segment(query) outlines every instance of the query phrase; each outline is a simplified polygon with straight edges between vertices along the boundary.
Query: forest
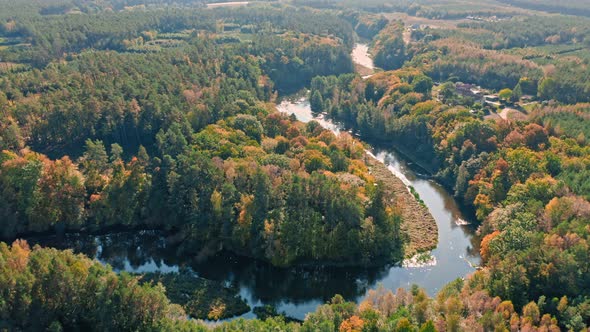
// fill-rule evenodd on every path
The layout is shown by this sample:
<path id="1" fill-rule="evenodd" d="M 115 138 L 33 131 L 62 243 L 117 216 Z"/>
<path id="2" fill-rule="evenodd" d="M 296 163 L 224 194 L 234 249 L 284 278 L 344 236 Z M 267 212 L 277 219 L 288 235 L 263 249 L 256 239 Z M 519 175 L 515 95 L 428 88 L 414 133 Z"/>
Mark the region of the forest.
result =
<path id="1" fill-rule="evenodd" d="M 96 0 L 0 1 L 0 180 L 0 329 L 12 331 L 64 330 L 173 331 L 582 331 L 590 327 L 590 182 L 590 105 L 590 24 L 585 1 L 478 1 L 432 0 L 414 1 L 284 0 L 209 9 L 206 1 Z M 181 270 L 171 274 L 126 272 L 70 249 L 60 250 L 25 240 L 36 236 L 154 231 L 165 233 L 166 243 L 176 256 L 201 261 L 227 252 L 277 268 L 312 267 L 399 268 L 414 252 L 416 234 L 409 234 L 406 199 L 396 195 L 367 152 L 373 147 L 397 150 L 451 194 L 473 221 L 481 264 L 475 270 L 432 293 L 415 285 L 397 289 L 378 287 L 355 299 L 332 294 L 302 319 L 295 319 L 272 305 L 255 307 L 252 319 L 239 318 L 212 324 L 216 320 L 238 316 L 250 309 L 235 287 Z M 338 134 L 322 127 L 319 121 L 302 122 L 275 109 L 278 101 L 297 92 L 306 95 L 314 116 L 340 123 L 346 130 Z M 350 53 L 358 41 L 367 44 L 377 70 L 366 77 L 357 73 Z M 407 189 L 427 211 L 428 207 L 412 186 Z"/>
<path id="2" fill-rule="evenodd" d="M 92 50 L 73 55 L 69 61 L 21 73 L 8 74 L 2 82 L 3 109 L 2 148 L 2 234 L 5 239 L 29 233 L 91 231 L 114 227 L 163 229 L 178 233 L 180 252 L 209 254 L 224 249 L 267 260 L 277 265 L 289 265 L 296 262 L 319 261 L 347 264 L 378 264 L 396 261 L 403 256 L 403 238 L 399 231 L 400 215 L 385 202 L 383 192 L 364 164 L 362 144 L 355 147 L 351 137 L 337 137 L 312 123 L 305 126 L 277 113 L 267 105 L 275 92 L 301 87 L 314 75 L 343 73 L 352 69 L 344 37 L 310 35 L 293 27 L 290 31 L 270 36 L 258 35 L 248 44 L 218 44 L 213 36 L 189 38 L 186 47 L 162 50 L 154 54 Z M 236 17 L 246 16 L 249 12 L 237 11 Z"/>
<path id="3" fill-rule="evenodd" d="M 528 32 L 515 22 L 509 22 L 514 27 L 505 29 L 503 24 L 476 23 L 458 26 L 458 31 L 449 31 L 448 35 L 430 36 L 427 31 L 415 35 L 419 38 L 406 49 L 407 61 L 401 69 L 378 73 L 365 80 L 351 75 L 315 77 L 311 85 L 312 99 L 323 101 L 316 108 L 360 131 L 363 139 L 378 145 L 392 145 L 409 156 L 455 193 L 456 198 L 472 209 L 480 224 L 478 232 L 482 235 L 481 254 L 485 264 L 486 288 L 490 295 L 496 295 L 525 310 L 529 300 L 553 301 L 553 309 L 546 307 L 547 312 L 559 318 L 562 328 L 576 330 L 584 326 L 588 318 L 584 312 L 588 291 L 585 277 L 587 248 L 588 190 L 586 178 L 589 152 L 585 132 L 587 128 L 587 105 L 579 102 L 585 101 L 588 79 L 562 72 L 569 64 L 557 64 L 551 72 L 528 60 L 486 49 L 486 45 L 479 46 L 473 36 L 481 36 L 468 30 L 485 27 L 495 32 L 508 31 L 513 35 L 516 25 L 527 40 L 539 33 L 538 29 Z M 495 91 L 514 86 L 514 91 L 554 100 L 532 109 L 528 120 L 491 119 L 489 114 L 497 112 L 474 99 L 458 105 L 451 102 L 457 95 L 454 83 L 438 85 L 435 81 L 453 80 L 474 83 Z M 560 300 L 568 314 L 560 314 L 556 308 Z M 379 53 L 381 40 L 376 36 L 373 49 Z M 503 44 L 507 48 L 520 46 L 513 44 Z M 554 29 L 544 21 L 545 29 Z M 470 33 L 467 38 L 459 36 L 465 32 Z M 567 84 L 573 84 L 568 88 L 557 88 Z M 563 19 L 560 24 L 574 22 Z M 584 65 L 576 70 L 586 70 Z"/>

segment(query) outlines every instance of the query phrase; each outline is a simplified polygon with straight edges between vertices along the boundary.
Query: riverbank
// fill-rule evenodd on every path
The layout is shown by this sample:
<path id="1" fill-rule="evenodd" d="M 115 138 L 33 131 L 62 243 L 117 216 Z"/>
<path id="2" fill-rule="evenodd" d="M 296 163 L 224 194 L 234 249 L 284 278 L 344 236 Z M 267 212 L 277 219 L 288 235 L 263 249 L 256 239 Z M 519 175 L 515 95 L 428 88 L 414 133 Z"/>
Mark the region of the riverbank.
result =
<path id="1" fill-rule="evenodd" d="M 378 180 L 383 182 L 386 188 L 386 192 L 389 197 L 395 197 L 396 204 L 402 214 L 403 221 L 402 226 L 402 231 L 409 237 L 409 243 L 406 244 L 405 253 L 406 258 L 414 257 L 417 254 L 429 251 L 436 248 L 438 241 L 438 229 L 436 221 L 428 209 L 420 199 L 414 195 L 418 195 L 409 184 L 405 184 L 397 175 L 389 170 L 387 166 L 373 156 L 367 158 L 367 162 L 371 168 L 372 173 Z M 355 71 L 364 78 L 368 78 L 374 74 L 376 69 L 370 54 L 368 44 L 359 44 L 354 47 L 351 56 L 355 65 Z"/>
<path id="2" fill-rule="evenodd" d="M 384 183 L 387 200 L 394 203 L 392 207 L 399 209 L 401 213 L 403 221 L 401 227 L 402 233 L 407 236 L 408 241 L 405 245 L 404 250 L 404 257 L 409 258 L 419 253 L 424 253 L 436 248 L 438 243 L 438 227 L 435 219 L 432 215 L 427 206 L 420 202 L 411 191 L 411 184 L 403 181 L 398 174 L 392 171 L 381 161 L 367 151 L 366 158 L 366 163 L 375 179 Z M 293 98 L 284 100 L 277 105 L 277 109 L 281 112 L 288 114 L 296 114 L 298 120 L 303 122 L 316 121 L 323 127 L 332 131 L 338 135 L 341 129 L 338 124 L 332 122 L 328 119 L 321 119 L 315 118 L 310 108 L 308 100 L 306 96 L 297 95 Z"/>
<path id="3" fill-rule="evenodd" d="M 402 232 L 408 236 L 409 241 L 406 245 L 404 254 L 407 258 L 436 248 L 438 241 L 438 228 L 434 218 L 426 206 L 417 200 L 400 178 L 390 171 L 383 163 L 371 156 L 366 160 L 373 176 L 379 181 L 383 183 L 387 197 L 394 201 L 396 206 L 401 212 L 403 221 L 401 226 Z"/>

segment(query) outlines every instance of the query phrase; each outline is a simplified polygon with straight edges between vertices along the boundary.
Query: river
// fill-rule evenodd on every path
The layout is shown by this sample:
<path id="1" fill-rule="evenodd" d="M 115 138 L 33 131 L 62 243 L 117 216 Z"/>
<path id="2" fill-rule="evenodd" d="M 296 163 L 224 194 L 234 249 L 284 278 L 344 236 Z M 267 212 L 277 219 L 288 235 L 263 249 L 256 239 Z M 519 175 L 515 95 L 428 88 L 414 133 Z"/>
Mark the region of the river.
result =
<path id="1" fill-rule="evenodd" d="M 473 272 L 480 262 L 479 257 L 478 240 L 474 238 L 474 230 L 468 217 L 464 214 L 451 194 L 439 184 L 425 175 L 420 173 L 414 165 L 394 150 L 385 150 L 373 147 L 369 152 L 377 159 L 385 164 L 394 175 L 399 178 L 408 186 L 413 186 L 423 200 L 436 221 L 439 233 L 438 247 L 432 251 L 433 262 L 427 266 L 417 267 L 391 267 L 379 282 L 386 288 L 393 289 L 410 285 L 414 283 L 424 288 L 432 295 L 448 282 Z M 294 114 L 301 122 L 317 121 L 324 127 L 331 130 L 336 134 L 345 129 L 340 125 L 321 116 L 315 117 L 311 110 L 308 98 L 303 97 L 292 100 L 283 100 L 278 107 L 279 111 L 289 114 Z"/>
<path id="2" fill-rule="evenodd" d="M 391 267 L 386 272 L 381 274 L 376 282 L 389 290 L 416 284 L 426 289 L 430 295 L 434 295 L 443 286 L 454 279 L 463 277 L 474 271 L 476 266 L 480 264 L 478 239 L 474 237 L 474 230 L 470 223 L 469 218 L 463 213 L 452 195 L 441 185 L 416 171 L 411 163 L 394 150 L 386 150 L 375 148 L 369 151 L 377 159 L 385 164 L 394 175 L 401 179 L 406 185 L 414 187 L 435 219 L 438 227 L 439 238 L 437 247 L 431 254 L 433 258 L 428 266 L 411 267 L 406 265 L 399 267 Z M 343 126 L 319 115 L 313 115 L 307 96 L 293 99 L 285 99 L 278 106 L 279 111 L 289 114 L 294 114 L 301 122 L 317 121 L 325 128 L 332 130 L 336 134 L 345 129 Z M 353 50 L 352 57 L 354 61 L 366 68 L 375 69 L 368 52 L 368 46 L 364 44 L 357 44 Z"/>
<path id="3" fill-rule="evenodd" d="M 222 253 L 205 261 L 198 261 L 192 257 L 178 257 L 165 233 L 155 231 L 127 232 L 98 236 L 76 235 L 66 235 L 66 238 L 48 237 L 27 239 L 32 243 L 61 248 L 71 248 L 112 266 L 115 271 L 144 272 L 175 272 L 181 269 L 190 269 L 201 277 L 236 285 L 241 295 L 251 307 L 266 304 L 274 305 L 289 316 L 300 319 L 336 294 L 341 294 L 348 300 L 362 301 L 369 290 L 381 285 L 385 288 L 394 290 L 400 287 L 407 287 L 416 284 L 426 289 L 429 294 L 433 295 L 450 281 L 467 275 L 475 270 L 474 266 L 479 264 L 478 242 L 473 236 L 473 230 L 468 224 L 468 218 L 463 214 L 453 198 L 442 186 L 414 171 L 411 164 L 393 150 L 382 150 L 376 149 L 371 151 L 375 157 L 386 164 L 391 171 L 408 185 L 412 185 L 422 198 L 437 222 L 439 238 L 438 247 L 432 251 L 432 264 L 417 267 L 401 266 L 378 268 L 329 268 L 315 267 L 280 269 L 259 261 L 240 257 L 227 253 Z M 285 100 L 276 106 L 280 111 L 296 115 L 300 121 L 307 122 L 315 119 L 323 126 L 336 132 L 343 129 L 340 125 L 327 119 L 313 117 L 307 97 L 301 97 L 294 100 Z M 360 49 L 355 47 L 355 52 L 365 61 L 370 60 L 366 46 Z M 241 316 L 248 318 L 255 317 L 251 312 Z"/>
<path id="4" fill-rule="evenodd" d="M 356 63 L 365 67 L 371 70 L 374 70 L 375 68 L 373 61 L 369 54 L 369 47 L 367 44 L 363 44 L 357 43 L 359 44 L 356 44 L 351 54 L 352 60 Z"/>

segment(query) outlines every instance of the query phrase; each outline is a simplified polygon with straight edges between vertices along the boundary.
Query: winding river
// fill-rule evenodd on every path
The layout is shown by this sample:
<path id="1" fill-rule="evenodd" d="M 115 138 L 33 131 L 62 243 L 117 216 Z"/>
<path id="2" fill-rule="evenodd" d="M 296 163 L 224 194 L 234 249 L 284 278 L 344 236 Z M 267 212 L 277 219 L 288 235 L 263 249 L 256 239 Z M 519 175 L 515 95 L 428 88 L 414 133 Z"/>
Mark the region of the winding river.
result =
<path id="1" fill-rule="evenodd" d="M 375 150 L 370 151 L 405 183 L 414 187 L 433 215 L 438 225 L 439 241 L 438 247 L 432 251 L 433 260 L 426 266 L 405 265 L 381 268 L 332 268 L 314 267 L 279 269 L 262 262 L 224 253 L 204 261 L 198 261 L 192 257 L 178 257 L 173 249 L 168 246 L 169 242 L 165 234 L 155 231 L 130 232 L 95 236 L 67 235 L 65 239 L 51 238 L 28 239 L 32 242 L 60 248 L 71 248 L 112 266 L 115 271 L 144 272 L 174 272 L 187 267 L 202 277 L 238 286 L 241 295 L 252 307 L 265 304 L 272 304 L 289 316 L 300 319 L 336 294 L 340 294 L 349 300 L 361 301 L 368 291 L 381 285 L 387 289 L 395 289 L 416 284 L 426 289 L 432 296 L 447 283 L 471 273 L 479 263 L 479 250 L 467 217 L 463 214 L 452 196 L 440 185 L 415 171 L 410 163 L 393 150 Z M 285 100 L 276 106 L 282 112 L 296 115 L 300 121 L 307 122 L 315 119 L 326 128 L 338 132 L 343 129 L 339 124 L 323 118 L 314 118 L 306 96 L 295 100 Z M 366 45 L 358 44 L 353 53 L 353 58 L 367 68 L 373 68 Z M 255 317 L 251 311 L 242 317 Z"/>

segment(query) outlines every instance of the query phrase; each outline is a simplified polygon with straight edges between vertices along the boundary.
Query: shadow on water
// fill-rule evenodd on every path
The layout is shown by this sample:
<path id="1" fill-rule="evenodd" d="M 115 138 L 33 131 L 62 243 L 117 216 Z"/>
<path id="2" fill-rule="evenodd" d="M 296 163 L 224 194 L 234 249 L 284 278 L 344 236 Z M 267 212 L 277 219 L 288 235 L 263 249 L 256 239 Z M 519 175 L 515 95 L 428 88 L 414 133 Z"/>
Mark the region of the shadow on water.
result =
<path id="1" fill-rule="evenodd" d="M 340 294 L 349 300 L 361 301 L 366 295 L 368 290 L 375 288 L 379 285 L 392 290 L 417 284 L 433 295 L 449 282 L 473 272 L 480 261 L 478 244 L 479 240 L 474 235 L 474 228 L 467 224 L 470 216 L 462 211 L 452 195 L 393 149 L 372 149 L 372 153 L 396 175 L 415 188 L 437 222 L 439 237 L 438 246 L 432 253 L 437 263 L 431 266 L 411 267 L 398 266 L 368 269 L 313 267 L 305 267 L 281 269 L 260 261 L 241 257 L 228 253 L 221 253 L 203 262 L 197 262 L 191 257 L 178 255 L 175 247 L 171 245 L 167 233 L 157 231 L 123 232 L 97 236 L 69 234 L 61 237 L 32 237 L 27 239 L 30 243 L 83 253 L 113 267 L 114 271 L 125 271 L 137 273 L 150 272 L 175 272 L 189 267 L 201 277 L 237 286 L 241 295 L 251 307 L 267 304 L 275 305 L 279 311 L 284 311 L 289 316 L 300 319 L 336 294 Z M 323 126 L 337 133 L 343 130 L 342 126 L 319 115 L 312 114 L 306 95 L 300 95 L 293 101 L 284 100 L 276 107 L 282 112 L 295 115 L 302 122 L 317 121 Z M 254 317 L 251 312 L 242 317 Z"/>
<path id="2" fill-rule="evenodd" d="M 454 198 L 440 185 L 427 177 L 417 174 L 415 165 L 410 164 L 394 150 L 372 149 L 374 156 L 385 163 L 392 172 L 414 187 L 436 220 L 439 232 L 439 245 L 431 254 L 437 259 L 434 266 L 408 267 L 397 266 L 380 268 L 369 268 L 301 267 L 285 269 L 274 267 L 267 263 L 226 253 L 221 253 L 203 262 L 198 262 L 192 257 L 178 255 L 175 246 L 170 245 L 168 234 L 156 231 L 124 232 L 95 236 L 70 234 L 60 237 L 28 238 L 29 243 L 65 249 L 69 248 L 77 252 L 83 253 L 113 267 L 114 271 L 125 271 L 137 273 L 150 272 L 173 272 L 189 268 L 201 277 L 231 285 L 237 286 L 241 295 L 251 307 L 268 304 L 274 305 L 289 316 L 300 319 L 336 294 L 340 294 L 349 300 L 361 301 L 369 290 L 381 285 L 387 289 L 406 288 L 416 284 L 426 289 L 429 294 L 433 295 L 449 282 L 473 272 L 479 263 L 479 250 L 473 227 L 461 223 L 470 220 L 461 210 Z M 301 121 L 307 122 L 315 119 L 305 98 L 298 98 L 295 102 L 283 101 L 278 107 L 281 112 L 294 113 Z M 343 129 L 340 125 L 323 118 L 316 120 L 326 127 L 337 132 Z M 242 317 L 254 317 L 251 312 Z"/>
<path id="3" fill-rule="evenodd" d="M 134 273 L 163 272 L 177 272 L 188 268 L 200 277 L 221 282 L 227 286 L 235 286 L 240 290 L 240 294 L 251 307 L 270 304 L 285 312 L 291 317 L 303 319 L 306 313 L 314 310 L 319 305 L 326 302 L 336 294 L 340 294 L 349 299 L 359 299 L 370 289 L 375 287 L 389 272 L 388 267 L 376 268 L 347 268 L 312 266 L 288 268 L 279 268 L 262 261 L 241 257 L 228 252 L 223 252 L 201 262 L 189 257 L 177 255 L 176 247 L 169 244 L 167 233 L 156 231 L 142 231 L 138 232 L 125 232 L 102 235 L 68 234 L 61 236 L 30 237 L 26 240 L 32 245 L 62 249 L 70 249 L 77 253 L 82 253 L 112 267 L 115 272 L 124 271 Z M 251 312 L 243 317 L 254 317 Z"/>
<path id="4" fill-rule="evenodd" d="M 183 263 L 181 258 L 177 256 L 175 248 L 168 245 L 166 233 L 158 231 L 131 231 L 103 235 L 69 234 L 61 236 L 54 236 L 32 237 L 27 238 L 28 244 L 61 249 L 70 249 L 77 253 L 81 253 L 97 260 L 104 264 L 109 264 L 115 272 L 125 271 L 134 273 L 157 272 L 178 272 Z"/>
<path id="5" fill-rule="evenodd" d="M 388 273 L 388 268 L 372 268 L 368 269 L 356 268 L 318 267 L 306 267 L 278 268 L 264 262 L 236 256 L 230 253 L 223 253 L 203 263 L 195 263 L 190 266 L 200 276 L 208 279 L 219 280 L 224 280 L 246 290 L 252 303 L 260 301 L 266 304 L 271 304 L 279 306 L 285 302 L 293 304 L 302 304 L 306 302 L 318 300 L 324 303 L 336 294 L 340 294 L 349 299 L 355 299 L 363 295 L 369 287 L 373 286 Z"/>

